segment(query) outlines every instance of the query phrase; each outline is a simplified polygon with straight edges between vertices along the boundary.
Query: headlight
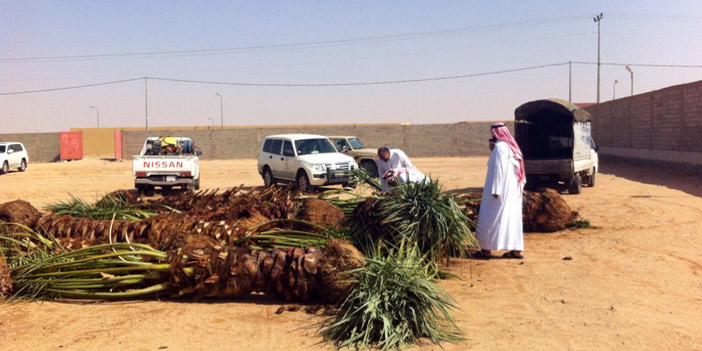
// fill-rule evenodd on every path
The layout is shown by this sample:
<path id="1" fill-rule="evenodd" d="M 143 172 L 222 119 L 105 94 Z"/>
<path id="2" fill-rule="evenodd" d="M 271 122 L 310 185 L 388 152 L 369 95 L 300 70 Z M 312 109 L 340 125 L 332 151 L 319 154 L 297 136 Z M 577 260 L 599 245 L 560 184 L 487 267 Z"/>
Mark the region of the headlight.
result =
<path id="1" fill-rule="evenodd" d="M 306 163 L 305 164 L 306 166 L 314 171 L 323 172 L 325 171 L 325 167 L 324 164 Z"/>

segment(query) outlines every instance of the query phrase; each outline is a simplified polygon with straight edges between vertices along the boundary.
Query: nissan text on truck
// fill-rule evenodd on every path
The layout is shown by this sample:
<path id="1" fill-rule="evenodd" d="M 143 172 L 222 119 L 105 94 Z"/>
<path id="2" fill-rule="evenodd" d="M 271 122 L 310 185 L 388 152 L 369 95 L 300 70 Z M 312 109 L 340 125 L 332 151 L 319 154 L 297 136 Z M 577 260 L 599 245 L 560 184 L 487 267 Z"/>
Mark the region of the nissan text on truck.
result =
<path id="1" fill-rule="evenodd" d="M 145 140 L 144 145 L 139 155 L 133 156 L 133 174 L 135 178 L 135 186 L 140 193 L 153 193 L 155 187 L 159 187 L 164 190 L 169 190 L 175 186 L 179 186 L 183 189 L 198 190 L 200 186 L 199 163 L 199 158 L 201 151 L 194 151 L 192 139 L 185 137 L 150 137 Z"/>
<path id="2" fill-rule="evenodd" d="M 567 101 L 556 99 L 545 99 L 528 102 L 518 107 L 515 111 L 515 138 L 524 156 L 525 170 L 528 189 L 534 189 L 538 187 L 549 187 L 558 190 L 567 190 L 572 194 L 580 194 L 582 184 L 592 187 L 595 185 L 595 177 L 598 171 L 598 163 L 597 148 L 591 136 L 591 123 L 589 113 L 577 106 Z"/>

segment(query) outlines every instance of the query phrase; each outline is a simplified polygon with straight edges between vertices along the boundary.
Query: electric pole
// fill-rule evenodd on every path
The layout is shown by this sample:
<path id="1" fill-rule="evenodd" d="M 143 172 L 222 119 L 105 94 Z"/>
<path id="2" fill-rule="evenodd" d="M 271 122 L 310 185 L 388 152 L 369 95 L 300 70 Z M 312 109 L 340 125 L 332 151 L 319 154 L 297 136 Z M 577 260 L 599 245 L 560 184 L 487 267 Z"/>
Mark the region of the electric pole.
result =
<path id="1" fill-rule="evenodd" d="M 597 51 L 598 55 L 597 62 L 597 103 L 600 103 L 600 23 L 603 16 L 602 12 L 600 14 L 596 16 L 593 20 L 597 23 L 598 29 L 598 47 Z"/>

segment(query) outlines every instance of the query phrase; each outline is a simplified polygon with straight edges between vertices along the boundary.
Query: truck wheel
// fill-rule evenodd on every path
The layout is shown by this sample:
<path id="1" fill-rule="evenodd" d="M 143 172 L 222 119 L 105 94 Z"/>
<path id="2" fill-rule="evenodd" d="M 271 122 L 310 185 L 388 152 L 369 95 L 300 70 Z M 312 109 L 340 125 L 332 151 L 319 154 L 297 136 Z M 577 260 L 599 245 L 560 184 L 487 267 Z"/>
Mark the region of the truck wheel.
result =
<path id="1" fill-rule="evenodd" d="M 363 168 L 370 176 L 375 177 L 379 177 L 378 173 L 377 164 L 373 161 L 369 160 L 365 160 L 361 162 L 361 168 Z"/>
<path id="2" fill-rule="evenodd" d="M 3 164 L 1 169 L 0 170 L 0 175 L 3 175 L 8 173 L 9 171 L 9 165 L 7 161 L 6 160 Z"/>
<path id="3" fill-rule="evenodd" d="M 296 185 L 297 189 L 303 193 L 310 193 L 314 190 L 310 182 L 306 172 L 304 170 L 300 170 L 296 178 Z"/>
<path id="4" fill-rule="evenodd" d="M 269 167 L 265 166 L 263 170 L 263 175 L 262 175 L 264 183 L 264 186 L 275 186 L 276 182 Z"/>
<path id="5" fill-rule="evenodd" d="M 596 173 L 595 168 L 592 169 L 592 173 L 588 178 L 588 186 L 590 187 L 594 187 L 595 185 L 595 179 Z"/>
<path id="6" fill-rule="evenodd" d="M 197 180 L 190 184 L 186 185 L 185 189 L 189 191 L 193 191 L 201 189 L 200 188 L 200 179 L 198 178 Z"/>
<path id="7" fill-rule="evenodd" d="M 154 187 L 149 185 L 145 185 L 144 188 L 144 194 L 147 196 L 153 196 L 155 192 Z"/>
<path id="8" fill-rule="evenodd" d="M 19 172 L 24 172 L 27 168 L 27 164 L 25 159 L 22 159 L 20 166 L 18 169 Z"/>
<path id="9" fill-rule="evenodd" d="M 578 194 L 581 192 L 582 182 L 582 178 L 579 173 L 575 174 L 573 179 L 571 182 L 569 189 L 569 193 L 572 194 Z"/>

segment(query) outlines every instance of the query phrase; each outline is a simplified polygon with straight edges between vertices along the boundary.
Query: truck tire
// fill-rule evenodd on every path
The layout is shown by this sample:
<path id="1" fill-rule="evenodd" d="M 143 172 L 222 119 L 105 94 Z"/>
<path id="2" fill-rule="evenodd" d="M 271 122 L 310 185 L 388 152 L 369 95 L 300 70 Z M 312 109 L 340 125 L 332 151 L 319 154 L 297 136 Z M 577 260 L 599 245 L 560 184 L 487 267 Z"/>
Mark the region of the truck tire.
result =
<path id="1" fill-rule="evenodd" d="M 192 191 L 199 190 L 200 188 L 200 180 L 198 177 L 198 179 L 194 181 L 194 182 L 187 185 L 186 186 L 186 190 L 188 191 Z"/>
<path id="2" fill-rule="evenodd" d="M 595 168 L 592 168 L 592 172 L 590 176 L 588 177 L 588 181 L 587 183 L 588 187 L 594 187 L 595 185 L 595 177 L 596 175 Z"/>
<path id="3" fill-rule="evenodd" d="M 270 169 L 268 166 L 264 166 L 262 177 L 264 182 L 264 186 L 275 186 L 276 184 L 275 178 L 274 178 Z"/>
<path id="4" fill-rule="evenodd" d="M 572 194 L 578 194 L 581 192 L 582 182 L 582 178 L 580 174 L 578 173 L 579 174 L 575 174 L 573 179 L 571 182 L 569 189 L 569 193 Z"/>
<path id="5" fill-rule="evenodd" d="M 25 159 L 23 159 L 22 158 L 21 163 L 18 169 L 19 172 L 24 172 L 27 168 L 27 164 Z"/>
<path id="6" fill-rule="evenodd" d="M 296 178 L 296 182 L 295 184 L 298 190 L 299 190 L 303 193 L 310 193 L 314 190 L 310 182 L 307 173 L 303 170 L 299 170 Z"/>
<path id="7" fill-rule="evenodd" d="M 8 173 L 9 171 L 9 165 L 7 161 L 5 161 L 0 169 L 0 175 L 3 175 Z"/>
<path id="8" fill-rule="evenodd" d="M 378 172 L 377 164 L 374 161 L 370 160 L 363 160 L 360 166 L 372 177 L 379 177 Z"/>

